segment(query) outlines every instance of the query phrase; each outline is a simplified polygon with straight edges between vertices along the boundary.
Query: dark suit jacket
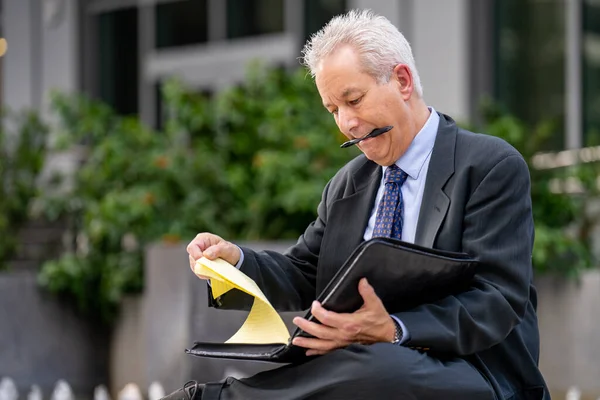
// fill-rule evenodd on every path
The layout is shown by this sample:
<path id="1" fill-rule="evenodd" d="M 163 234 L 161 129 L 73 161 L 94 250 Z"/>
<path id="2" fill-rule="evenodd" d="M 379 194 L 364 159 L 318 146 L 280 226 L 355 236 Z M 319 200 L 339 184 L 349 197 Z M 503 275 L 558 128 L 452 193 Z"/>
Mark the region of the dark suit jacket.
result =
<path id="1" fill-rule="evenodd" d="M 425 304 L 395 315 L 401 319 L 410 333 L 410 340 L 404 345 L 416 348 L 428 348 L 431 354 L 438 357 L 462 357 L 478 369 L 494 388 L 500 399 L 543 399 L 550 398 L 538 368 L 539 340 L 536 312 L 536 291 L 532 284 L 532 268 L 531 261 L 534 232 L 531 206 L 529 173 L 526 163 L 516 150 L 501 139 L 460 129 L 450 117 L 440 114 L 441 118 L 428 172 L 417 228 L 415 244 L 475 255 L 482 263 L 469 290 L 431 304 Z M 381 168 L 361 155 L 342 167 L 325 187 L 318 209 L 318 216 L 299 239 L 284 255 L 271 251 L 256 252 L 244 248 L 244 262 L 241 270 L 255 280 L 275 307 L 281 311 L 306 310 L 362 239 L 381 178 Z M 211 305 L 226 308 L 248 308 L 248 300 L 233 291 L 216 300 L 210 299 Z"/>

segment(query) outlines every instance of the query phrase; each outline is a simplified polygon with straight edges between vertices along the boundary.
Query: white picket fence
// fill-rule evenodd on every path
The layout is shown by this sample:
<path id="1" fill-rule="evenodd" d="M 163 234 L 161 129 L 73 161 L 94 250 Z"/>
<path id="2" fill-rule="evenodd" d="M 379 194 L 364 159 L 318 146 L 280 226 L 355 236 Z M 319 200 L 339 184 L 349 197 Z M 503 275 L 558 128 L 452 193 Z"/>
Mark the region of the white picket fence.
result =
<path id="1" fill-rule="evenodd" d="M 118 394 L 116 400 L 158 400 L 166 395 L 163 386 L 157 382 L 153 382 L 148 389 L 146 398 L 140 389 L 136 384 L 130 383 L 126 385 Z M 0 380 L 0 400 L 18 400 L 25 397 L 20 397 L 15 383 L 11 378 L 5 377 Z M 49 400 L 75 400 L 75 397 L 69 384 L 63 380 L 59 380 L 55 385 Z M 99 385 L 94 389 L 93 400 L 112 400 L 107 388 L 103 385 Z M 42 392 L 39 386 L 34 384 L 27 395 L 27 400 L 43 400 Z"/>
<path id="2" fill-rule="evenodd" d="M 119 392 L 116 400 L 158 400 L 165 396 L 165 392 L 163 386 L 157 382 L 153 382 L 149 387 L 147 391 L 147 396 L 145 398 L 137 384 L 129 383 Z M 0 380 L 0 400 L 19 400 L 19 394 L 15 382 L 9 378 L 5 377 Z M 68 383 L 60 379 L 56 384 L 49 400 L 76 400 Z M 93 396 L 93 400 L 111 400 L 110 394 L 104 385 L 100 385 L 95 388 Z M 32 385 L 30 390 L 27 396 L 27 400 L 43 400 L 42 392 L 38 385 Z M 565 400 L 581 400 L 581 392 L 577 387 L 573 386 L 568 390 Z"/>

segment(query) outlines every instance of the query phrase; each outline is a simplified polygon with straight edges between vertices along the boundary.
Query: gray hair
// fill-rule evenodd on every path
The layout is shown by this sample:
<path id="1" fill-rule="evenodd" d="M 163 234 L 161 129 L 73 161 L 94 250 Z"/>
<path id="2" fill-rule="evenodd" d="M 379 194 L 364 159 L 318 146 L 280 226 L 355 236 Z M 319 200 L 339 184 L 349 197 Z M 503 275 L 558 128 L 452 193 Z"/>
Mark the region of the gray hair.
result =
<path id="1" fill-rule="evenodd" d="M 399 64 L 406 64 L 412 73 L 414 87 L 417 94 L 422 98 L 423 90 L 410 45 L 406 39 L 387 18 L 377 15 L 370 10 L 352 10 L 345 14 L 334 17 L 320 30 L 311 36 L 303 48 L 302 53 L 301 63 L 308 67 L 313 78 L 321 61 L 336 50 L 338 46 L 346 44 L 351 46 L 359 53 L 363 69 L 380 83 L 389 82 L 393 68 Z"/>

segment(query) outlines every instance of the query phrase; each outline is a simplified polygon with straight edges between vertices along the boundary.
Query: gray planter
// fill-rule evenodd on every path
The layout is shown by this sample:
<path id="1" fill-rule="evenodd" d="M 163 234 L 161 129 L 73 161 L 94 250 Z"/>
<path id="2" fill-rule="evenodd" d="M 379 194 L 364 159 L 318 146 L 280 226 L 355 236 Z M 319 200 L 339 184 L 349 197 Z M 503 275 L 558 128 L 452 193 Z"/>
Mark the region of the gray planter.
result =
<path id="1" fill-rule="evenodd" d="M 4 376 L 12 378 L 23 396 L 28 392 L 32 384 L 39 385 L 45 397 L 49 396 L 56 382 L 60 379 L 66 380 L 79 398 L 91 398 L 96 384 L 106 384 L 108 377 L 108 335 L 91 322 L 77 315 L 70 305 L 61 302 L 38 288 L 36 281 L 37 272 L 33 269 L 16 272 L 0 272 L 0 377 Z"/>
<path id="2" fill-rule="evenodd" d="M 563 277 L 552 275 L 537 276 L 535 282 L 538 292 L 538 316 L 541 340 L 540 368 L 555 398 L 563 398 L 570 386 L 577 386 L 585 396 L 584 398 L 595 399 L 600 398 L 600 270 L 594 269 L 583 273 L 578 280 L 568 280 Z"/>

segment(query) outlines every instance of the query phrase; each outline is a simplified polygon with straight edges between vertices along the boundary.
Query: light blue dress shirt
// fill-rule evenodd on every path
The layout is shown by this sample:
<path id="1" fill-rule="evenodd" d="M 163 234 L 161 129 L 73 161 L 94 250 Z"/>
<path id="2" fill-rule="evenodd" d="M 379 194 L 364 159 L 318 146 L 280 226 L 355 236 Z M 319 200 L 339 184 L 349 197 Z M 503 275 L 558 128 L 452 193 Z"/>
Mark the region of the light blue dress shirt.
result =
<path id="1" fill-rule="evenodd" d="M 430 159 L 437 133 L 440 117 L 433 108 L 429 107 L 430 115 L 423 127 L 414 138 L 406 152 L 394 163 L 409 175 L 401 188 L 404 205 L 404 219 L 402 233 L 402 240 L 407 242 L 414 243 L 417 225 Z M 384 178 L 387 167 L 383 165 L 381 180 L 373 209 L 363 236 L 364 240 L 371 239 L 375 223 L 377 210 L 385 189 L 385 183 Z M 409 332 L 401 320 L 396 317 L 392 316 L 401 326 L 403 333 L 400 344 L 404 343 L 410 339 Z M 240 248 L 241 257 L 235 267 L 240 268 L 244 260 L 244 255 Z"/>
<path id="2" fill-rule="evenodd" d="M 402 231 L 402 241 L 414 243 L 417 225 L 430 159 L 437 133 L 440 118 L 436 111 L 430 107 L 430 116 L 422 128 L 415 137 L 407 150 L 395 163 L 400 168 L 409 175 L 401 188 L 404 206 L 404 219 Z M 378 207 L 385 190 L 385 172 L 388 167 L 383 166 L 381 180 L 373 209 L 363 236 L 364 240 L 371 239 L 373 233 Z M 400 344 L 404 343 L 410 339 L 409 331 L 400 319 L 391 315 L 401 326 L 403 333 Z"/>

